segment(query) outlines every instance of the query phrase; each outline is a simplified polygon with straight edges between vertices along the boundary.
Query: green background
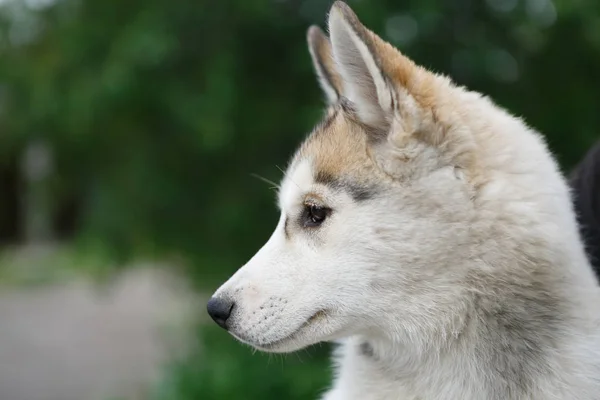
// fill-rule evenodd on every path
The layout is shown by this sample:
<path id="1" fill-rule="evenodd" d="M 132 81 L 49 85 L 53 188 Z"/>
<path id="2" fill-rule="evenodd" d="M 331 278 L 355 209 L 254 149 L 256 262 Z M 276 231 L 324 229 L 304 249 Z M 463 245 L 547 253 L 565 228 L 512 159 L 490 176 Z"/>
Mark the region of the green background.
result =
<path id="1" fill-rule="evenodd" d="M 199 289 L 208 292 L 245 262 L 268 237 L 278 218 L 272 189 L 250 175 L 254 173 L 277 182 L 291 153 L 322 115 L 323 97 L 315 79 L 305 41 L 306 30 L 310 24 L 324 25 L 331 1 L 305 0 L 64 0 L 56 1 L 6 1 L 0 4 L 0 192 L 0 239 L 5 243 L 20 243 L 26 234 L 19 221 L 24 212 L 17 195 L 24 184 L 19 170 L 22 156 L 28 146 L 41 140 L 54 152 L 55 170 L 39 189 L 41 205 L 49 211 L 53 233 L 85 252 L 123 264 L 138 257 L 176 257 L 184 261 L 186 272 Z M 348 2 L 365 24 L 419 63 L 454 78 L 456 82 L 491 96 L 496 102 L 544 133 L 564 168 L 568 171 L 598 137 L 600 93 L 600 2 L 593 0 L 404 0 L 357 0 Z M 211 326 L 198 329 L 199 350 L 176 365 L 167 366 L 156 399 L 312 399 L 329 383 L 328 346 L 284 357 L 258 355 Z"/>

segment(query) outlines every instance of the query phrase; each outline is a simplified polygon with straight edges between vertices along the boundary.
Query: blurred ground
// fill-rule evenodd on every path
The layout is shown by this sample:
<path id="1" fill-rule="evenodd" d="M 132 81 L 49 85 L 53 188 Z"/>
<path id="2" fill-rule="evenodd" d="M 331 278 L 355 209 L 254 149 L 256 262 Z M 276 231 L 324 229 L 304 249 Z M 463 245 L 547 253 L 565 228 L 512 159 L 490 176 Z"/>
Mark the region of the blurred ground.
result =
<path id="1" fill-rule="evenodd" d="M 153 265 L 145 265 L 131 269 L 107 286 L 99 287 L 86 278 L 73 278 L 66 282 L 56 282 L 33 286 L 7 287 L 0 289 L 0 400 L 104 400 L 117 398 L 131 400 L 146 399 L 152 383 L 158 378 L 165 362 L 184 348 L 191 316 L 197 310 L 195 296 L 171 275 Z"/>

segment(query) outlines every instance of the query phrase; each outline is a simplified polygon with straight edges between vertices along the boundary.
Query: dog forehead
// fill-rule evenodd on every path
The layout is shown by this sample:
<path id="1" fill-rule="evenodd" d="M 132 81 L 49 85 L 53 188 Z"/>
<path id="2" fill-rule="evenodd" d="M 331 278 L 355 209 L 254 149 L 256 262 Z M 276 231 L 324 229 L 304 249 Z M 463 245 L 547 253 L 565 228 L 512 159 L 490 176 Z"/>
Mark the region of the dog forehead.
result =
<path id="1" fill-rule="evenodd" d="M 336 192 L 341 190 L 345 191 L 357 201 L 365 200 L 371 197 L 377 184 L 378 177 L 372 161 L 368 155 L 367 146 L 367 136 L 356 125 L 347 120 L 342 112 L 331 109 L 326 119 L 319 125 L 313 131 L 303 143 L 294 157 L 282 182 L 279 194 L 279 205 L 281 210 L 289 210 L 302 201 L 302 196 L 314 189 L 316 184 L 321 188 L 326 187 Z"/>
<path id="2" fill-rule="evenodd" d="M 313 175 L 316 181 L 320 182 L 343 178 L 356 179 L 364 178 L 364 174 L 372 167 L 372 163 L 367 153 L 367 134 L 360 126 L 351 120 L 341 105 L 329 110 L 325 119 L 318 125 L 304 142 L 298 152 L 296 158 L 306 158 L 312 160 L 313 170 Z M 327 176 L 329 179 L 319 179 Z"/>

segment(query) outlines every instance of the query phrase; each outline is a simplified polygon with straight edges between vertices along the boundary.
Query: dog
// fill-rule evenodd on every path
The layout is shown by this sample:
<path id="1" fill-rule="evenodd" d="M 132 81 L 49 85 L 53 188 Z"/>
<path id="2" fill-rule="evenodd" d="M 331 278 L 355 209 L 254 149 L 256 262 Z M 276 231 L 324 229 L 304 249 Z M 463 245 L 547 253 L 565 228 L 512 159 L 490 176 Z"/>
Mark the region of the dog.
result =
<path id="1" fill-rule="evenodd" d="M 264 352 L 289 353 L 326 340 L 339 343 L 335 353 L 336 375 L 332 387 L 321 397 L 325 400 L 473 400 L 538 399 L 585 400 L 600 399 L 600 300 L 598 285 L 582 244 L 568 186 L 541 135 L 484 96 L 458 86 L 448 78 L 423 69 L 363 25 L 347 4 L 337 1 L 329 13 L 329 39 L 318 27 L 310 27 L 307 38 L 315 70 L 328 102 L 326 115 L 302 143 L 290 162 L 278 192 L 280 219 L 271 237 L 255 255 L 214 293 L 206 308 L 214 321 L 242 342 Z"/>

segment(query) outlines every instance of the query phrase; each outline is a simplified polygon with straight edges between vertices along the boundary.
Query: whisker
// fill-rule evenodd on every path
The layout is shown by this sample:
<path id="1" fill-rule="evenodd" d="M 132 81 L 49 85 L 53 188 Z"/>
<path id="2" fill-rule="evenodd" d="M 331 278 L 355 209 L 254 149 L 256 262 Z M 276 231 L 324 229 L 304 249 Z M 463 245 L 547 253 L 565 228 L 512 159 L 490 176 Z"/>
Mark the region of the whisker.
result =
<path id="1" fill-rule="evenodd" d="M 262 181 L 271 185 L 270 189 L 280 189 L 280 185 L 279 185 L 271 180 L 254 173 L 251 173 L 250 175 Z"/>

